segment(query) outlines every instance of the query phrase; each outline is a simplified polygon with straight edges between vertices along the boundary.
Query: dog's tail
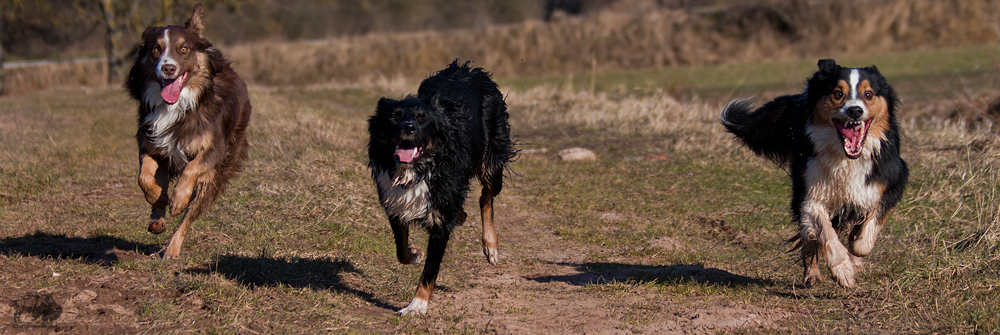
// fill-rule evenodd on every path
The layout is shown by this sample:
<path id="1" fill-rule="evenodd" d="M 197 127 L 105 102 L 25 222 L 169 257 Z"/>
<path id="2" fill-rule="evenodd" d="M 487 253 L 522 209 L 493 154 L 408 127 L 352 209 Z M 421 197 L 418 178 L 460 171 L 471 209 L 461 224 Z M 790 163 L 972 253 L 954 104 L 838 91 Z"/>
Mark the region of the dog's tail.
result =
<path id="1" fill-rule="evenodd" d="M 752 110 L 754 100 L 750 98 L 742 98 L 731 101 L 723 109 L 721 115 L 721 122 L 724 127 L 757 155 L 764 157 L 782 166 L 788 166 L 791 158 L 794 146 L 799 144 L 798 134 L 803 130 L 797 128 L 799 115 L 803 105 L 802 96 L 782 96 L 764 105 L 756 110 Z"/>

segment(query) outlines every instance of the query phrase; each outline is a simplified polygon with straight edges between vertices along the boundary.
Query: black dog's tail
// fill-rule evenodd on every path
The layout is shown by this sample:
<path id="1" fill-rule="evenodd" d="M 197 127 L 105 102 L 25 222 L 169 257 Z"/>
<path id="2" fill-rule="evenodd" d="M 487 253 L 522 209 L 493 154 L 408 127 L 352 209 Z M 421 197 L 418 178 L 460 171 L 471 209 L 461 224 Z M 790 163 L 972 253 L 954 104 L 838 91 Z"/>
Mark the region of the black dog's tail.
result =
<path id="1" fill-rule="evenodd" d="M 724 107 L 721 116 L 721 122 L 728 132 L 732 133 L 745 145 L 755 153 L 772 161 L 779 165 L 787 167 L 792 156 L 794 146 L 799 144 L 799 135 L 801 131 L 798 120 L 802 113 L 797 112 L 803 107 L 804 100 L 800 94 L 780 97 L 767 103 L 756 110 L 752 112 L 753 98 L 744 98 L 733 100 Z"/>
<path id="2" fill-rule="evenodd" d="M 470 61 L 460 65 L 456 58 L 452 63 L 432 77 L 462 82 L 469 86 L 482 98 L 481 115 L 485 133 L 485 150 L 483 154 L 481 166 L 477 166 L 477 173 L 485 187 L 489 187 L 494 195 L 500 194 L 503 184 L 503 172 L 517 155 L 510 133 L 510 127 L 508 123 L 509 116 L 504 98 L 496 83 L 492 79 L 490 73 L 479 67 L 470 67 Z M 419 95 L 430 95 L 433 87 L 438 87 L 435 83 L 426 80 L 417 91 Z"/>

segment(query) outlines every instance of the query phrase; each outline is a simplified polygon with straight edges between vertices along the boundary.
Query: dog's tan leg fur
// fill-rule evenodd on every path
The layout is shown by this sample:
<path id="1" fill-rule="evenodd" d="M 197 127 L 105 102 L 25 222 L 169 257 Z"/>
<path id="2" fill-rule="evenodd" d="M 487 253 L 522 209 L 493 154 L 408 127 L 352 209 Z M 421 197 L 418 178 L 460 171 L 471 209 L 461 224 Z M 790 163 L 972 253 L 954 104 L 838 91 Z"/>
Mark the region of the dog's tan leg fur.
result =
<path id="1" fill-rule="evenodd" d="M 172 194 L 170 198 L 170 215 L 175 216 L 179 215 L 188 208 L 194 189 L 195 184 L 202 175 L 211 168 L 202 163 L 203 154 L 199 154 L 186 165 L 175 186 Z"/>
<path id="2" fill-rule="evenodd" d="M 488 188 L 484 187 L 480 199 L 480 204 L 483 228 L 482 237 L 483 252 L 489 263 L 494 265 L 498 264 L 498 239 L 495 230 L 493 218 L 493 195 Z"/>
<path id="3" fill-rule="evenodd" d="M 166 185 L 160 184 L 156 174 L 159 168 L 157 161 L 147 154 L 143 154 L 140 158 L 140 173 L 138 179 L 138 184 L 143 191 L 147 202 L 156 208 Z M 163 205 L 157 207 L 163 208 Z"/>
<path id="4" fill-rule="evenodd" d="M 164 254 L 165 259 L 175 258 L 179 256 L 180 251 L 191 224 L 204 209 L 211 205 L 212 199 L 205 196 L 206 189 L 210 187 L 215 187 L 215 182 L 216 174 L 213 169 L 201 175 L 196 182 L 197 190 L 193 193 L 194 198 L 188 211 L 184 216 L 176 229 Z"/>

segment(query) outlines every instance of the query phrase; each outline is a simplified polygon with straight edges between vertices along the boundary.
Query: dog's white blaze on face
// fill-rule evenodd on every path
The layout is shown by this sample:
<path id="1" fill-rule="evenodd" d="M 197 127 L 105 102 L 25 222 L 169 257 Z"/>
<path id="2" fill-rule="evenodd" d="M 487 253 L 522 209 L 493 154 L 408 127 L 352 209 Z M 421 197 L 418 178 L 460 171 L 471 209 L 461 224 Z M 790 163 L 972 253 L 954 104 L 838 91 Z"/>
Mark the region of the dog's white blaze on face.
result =
<path id="1" fill-rule="evenodd" d="M 432 213 L 429 197 L 429 188 L 425 180 L 413 183 L 416 179 L 415 172 L 411 169 L 407 169 L 404 173 L 403 179 L 409 181 L 408 183 L 397 183 L 392 176 L 385 172 L 381 172 L 376 176 L 376 181 L 382 200 L 382 204 L 385 208 L 387 215 L 397 217 L 404 222 L 410 222 L 421 219 L 427 218 L 433 223 L 437 223 Z"/>
<path id="2" fill-rule="evenodd" d="M 867 120 L 870 116 L 868 107 L 862 99 L 863 95 L 860 91 L 860 74 L 858 69 L 851 69 L 851 73 L 849 77 L 849 81 L 850 91 L 848 95 L 850 98 L 840 109 L 840 114 L 846 115 L 848 107 L 860 107 L 864 112 L 861 117 L 862 120 Z"/>
<path id="3" fill-rule="evenodd" d="M 173 79 L 180 75 L 179 71 L 179 63 L 172 57 L 173 49 L 170 40 L 169 33 L 170 29 L 165 29 L 162 39 L 163 39 L 164 47 L 163 52 L 155 68 L 157 77 L 164 79 Z M 175 65 L 178 69 L 175 73 L 169 76 L 165 75 L 162 70 L 164 65 Z"/>

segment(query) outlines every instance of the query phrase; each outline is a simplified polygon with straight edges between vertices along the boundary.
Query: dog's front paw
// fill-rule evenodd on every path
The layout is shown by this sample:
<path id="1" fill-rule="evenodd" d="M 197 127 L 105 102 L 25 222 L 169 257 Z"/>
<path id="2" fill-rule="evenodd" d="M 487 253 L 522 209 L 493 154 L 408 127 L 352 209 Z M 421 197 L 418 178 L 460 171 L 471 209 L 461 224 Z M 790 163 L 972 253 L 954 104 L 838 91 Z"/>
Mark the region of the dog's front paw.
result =
<path id="1" fill-rule="evenodd" d="M 151 221 L 147 229 L 150 233 L 159 234 L 163 233 L 166 229 L 165 225 L 166 221 L 164 217 L 159 218 Z"/>
<path id="2" fill-rule="evenodd" d="M 841 262 L 830 267 L 833 276 L 837 281 L 839 285 L 845 288 L 849 289 L 854 287 L 855 283 L 855 270 L 853 262 L 849 259 L 845 259 L 845 260 Z"/>
<path id="3" fill-rule="evenodd" d="M 499 253 L 496 247 L 484 247 L 483 251 L 489 263 L 493 265 L 497 265 L 498 263 L 498 259 Z"/>
<path id="4" fill-rule="evenodd" d="M 428 305 L 428 301 L 416 298 L 413 298 L 408 306 L 398 311 L 398 314 L 402 316 L 419 315 L 423 315 L 427 313 Z"/>

